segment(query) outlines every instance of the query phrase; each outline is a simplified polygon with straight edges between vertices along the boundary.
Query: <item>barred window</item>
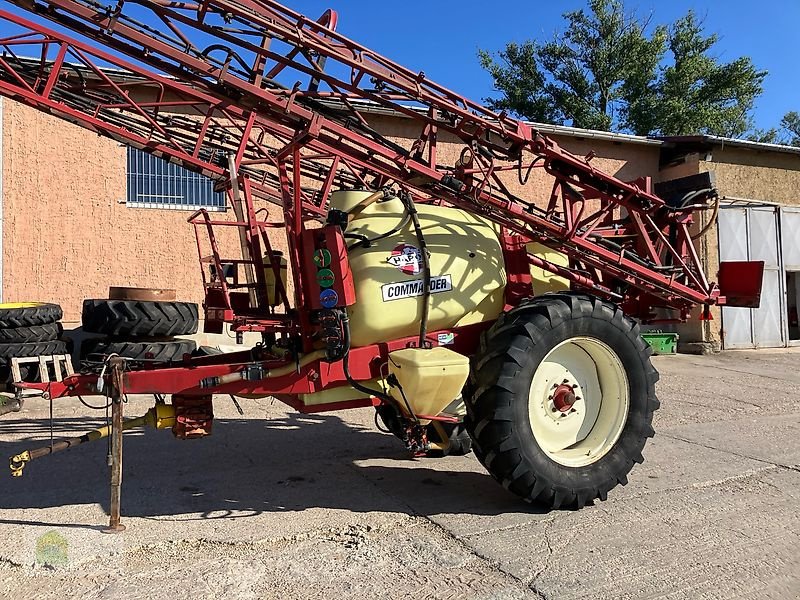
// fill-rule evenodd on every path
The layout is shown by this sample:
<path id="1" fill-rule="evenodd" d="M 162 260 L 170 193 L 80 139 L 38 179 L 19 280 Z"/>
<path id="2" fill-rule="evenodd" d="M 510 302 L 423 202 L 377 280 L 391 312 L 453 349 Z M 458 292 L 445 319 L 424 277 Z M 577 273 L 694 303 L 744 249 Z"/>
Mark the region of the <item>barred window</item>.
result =
<path id="1" fill-rule="evenodd" d="M 131 207 L 183 210 L 196 210 L 203 207 L 209 210 L 222 211 L 226 210 L 226 199 L 224 193 L 214 191 L 212 180 L 204 176 L 135 148 L 127 147 L 127 205 Z"/>

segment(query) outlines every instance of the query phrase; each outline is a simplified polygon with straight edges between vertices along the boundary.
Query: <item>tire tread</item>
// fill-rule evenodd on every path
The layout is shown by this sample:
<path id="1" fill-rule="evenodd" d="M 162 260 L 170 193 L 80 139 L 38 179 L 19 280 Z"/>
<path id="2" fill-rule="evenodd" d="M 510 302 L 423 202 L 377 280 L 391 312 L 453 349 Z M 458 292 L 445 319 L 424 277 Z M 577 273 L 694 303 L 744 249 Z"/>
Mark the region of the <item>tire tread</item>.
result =
<path id="1" fill-rule="evenodd" d="M 83 302 L 82 319 L 84 331 L 118 337 L 168 337 L 195 334 L 198 329 L 198 305 L 193 303 L 172 301 L 144 301 L 93 299 L 88 299 Z"/>
<path id="2" fill-rule="evenodd" d="M 609 490 L 618 483 L 627 484 L 626 474 L 635 463 L 643 460 L 641 449 L 654 432 L 650 424 L 653 413 L 659 406 L 654 389 L 658 374 L 649 361 L 651 350 L 640 336 L 638 325 L 615 305 L 585 294 L 569 293 L 554 293 L 537 297 L 502 315 L 493 326 L 482 335 L 479 353 L 473 359 L 473 366 L 467 386 L 468 427 L 476 455 L 493 476 L 509 490 L 527 500 L 555 508 L 566 506 L 581 507 L 598 498 L 605 501 Z M 586 318 L 610 321 L 628 336 L 637 338 L 637 347 L 646 364 L 647 406 L 644 425 L 629 458 L 625 472 L 611 474 L 605 484 L 588 487 L 565 487 L 541 472 L 534 473 L 523 457 L 518 438 L 513 432 L 514 422 L 512 407 L 514 400 L 513 383 L 524 363 L 524 357 L 542 333 L 572 320 Z"/>
<path id="3" fill-rule="evenodd" d="M 131 340 L 107 340 L 98 338 L 86 340 L 81 344 L 81 356 L 83 360 L 91 354 L 109 355 L 113 354 L 132 359 L 146 359 L 148 354 L 152 354 L 152 360 L 163 362 L 175 361 L 182 359 L 183 355 L 192 353 L 196 348 L 196 342 L 191 340 L 153 341 Z"/>
<path id="4" fill-rule="evenodd" d="M 63 317 L 63 311 L 59 305 L 50 303 L 42 303 L 31 307 L 11 308 L 0 308 L 0 328 L 5 329 L 10 328 L 29 327 L 45 325 L 57 322 Z"/>

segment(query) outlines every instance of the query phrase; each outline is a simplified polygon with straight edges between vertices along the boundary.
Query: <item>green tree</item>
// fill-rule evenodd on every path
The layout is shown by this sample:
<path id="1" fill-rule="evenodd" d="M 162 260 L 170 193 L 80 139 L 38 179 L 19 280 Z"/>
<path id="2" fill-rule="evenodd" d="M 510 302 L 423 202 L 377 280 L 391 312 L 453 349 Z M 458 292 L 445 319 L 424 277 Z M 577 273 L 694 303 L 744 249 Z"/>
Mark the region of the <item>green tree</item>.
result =
<path id="1" fill-rule="evenodd" d="M 781 127 L 788 133 L 788 138 L 785 143 L 787 143 L 791 145 L 800 147 L 800 113 L 795 111 L 791 111 L 784 116 L 781 122 Z"/>
<path id="2" fill-rule="evenodd" d="M 800 147 L 800 113 L 794 111 L 790 111 L 784 115 L 779 126 L 768 129 L 755 129 L 747 134 L 746 139 L 757 142 L 790 145 Z"/>
<path id="3" fill-rule="evenodd" d="M 743 57 L 728 63 L 721 63 L 710 53 L 718 39 L 716 35 L 705 36 L 701 22 L 691 11 L 670 26 L 649 27 L 649 21 L 626 11 L 622 0 L 588 0 L 588 11 L 581 10 L 565 13 L 566 27 L 549 42 L 528 41 L 521 44 L 509 44 L 497 54 L 479 50 L 480 63 L 493 77 L 495 87 L 503 96 L 486 101 L 495 110 L 506 110 L 526 119 L 605 130 L 621 130 L 643 135 L 680 135 L 698 133 L 738 136 L 750 129 L 750 114 L 755 99 L 760 93 L 766 72 L 757 70 L 749 58 Z"/>

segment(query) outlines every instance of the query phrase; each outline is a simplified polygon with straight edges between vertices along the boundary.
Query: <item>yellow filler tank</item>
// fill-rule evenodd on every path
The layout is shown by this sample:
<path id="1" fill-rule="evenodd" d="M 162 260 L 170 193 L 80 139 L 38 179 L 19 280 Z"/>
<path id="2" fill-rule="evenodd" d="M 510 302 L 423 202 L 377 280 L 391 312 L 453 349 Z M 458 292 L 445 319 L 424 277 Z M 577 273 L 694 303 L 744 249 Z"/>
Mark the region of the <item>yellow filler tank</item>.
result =
<path id="1" fill-rule="evenodd" d="M 421 256 L 413 225 L 400 198 L 393 198 L 371 204 L 354 218 L 347 228 L 347 233 L 366 237 L 370 242 L 368 247 L 360 246 L 357 239 L 348 239 L 350 249 L 348 253 L 355 284 L 356 303 L 348 309 L 351 329 L 351 344 L 355 347 L 417 334 L 423 309 L 423 277 Z M 428 250 L 431 273 L 431 295 L 429 301 L 428 331 L 432 331 L 497 319 L 503 308 L 506 279 L 503 256 L 496 226 L 473 214 L 454 208 L 431 205 L 417 205 L 418 216 Z M 347 212 L 373 193 L 368 191 L 339 191 L 331 195 L 331 208 Z"/>

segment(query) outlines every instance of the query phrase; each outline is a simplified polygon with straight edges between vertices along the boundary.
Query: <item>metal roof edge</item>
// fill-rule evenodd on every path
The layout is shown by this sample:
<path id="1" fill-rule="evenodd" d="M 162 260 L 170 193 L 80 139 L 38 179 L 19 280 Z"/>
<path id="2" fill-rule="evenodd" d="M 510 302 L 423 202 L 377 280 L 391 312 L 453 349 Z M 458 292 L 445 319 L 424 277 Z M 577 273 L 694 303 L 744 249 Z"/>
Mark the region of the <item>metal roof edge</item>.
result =
<path id="1" fill-rule="evenodd" d="M 800 155 L 800 147 L 778 144 L 758 142 L 748 140 L 701 134 L 703 135 L 671 136 L 656 136 L 655 138 L 676 148 L 683 146 L 689 146 L 705 144 L 706 145 L 723 147 L 728 146 L 747 149 L 764 152 L 774 152 Z"/>
<path id="2" fill-rule="evenodd" d="M 527 124 L 544 133 L 558 135 L 562 135 L 571 137 L 611 141 L 617 143 L 628 143 L 655 146 L 662 146 L 664 141 L 654 138 L 629 134 L 595 130 L 560 125 L 546 124 L 524 121 Z"/>
<path id="3" fill-rule="evenodd" d="M 523 120 L 522 122 L 545 134 L 566 136 L 570 137 L 608 141 L 616 143 L 628 143 L 652 146 L 662 146 L 663 142 L 658 139 L 628 134 L 578 128 L 560 125 L 549 124 Z M 411 118 L 375 102 L 362 100 L 351 101 L 352 104 L 365 113 L 378 114 L 403 118 Z M 327 100 L 319 100 L 319 102 L 333 106 L 341 106 L 338 102 Z M 412 110 L 424 112 L 423 108 L 413 107 Z"/>

